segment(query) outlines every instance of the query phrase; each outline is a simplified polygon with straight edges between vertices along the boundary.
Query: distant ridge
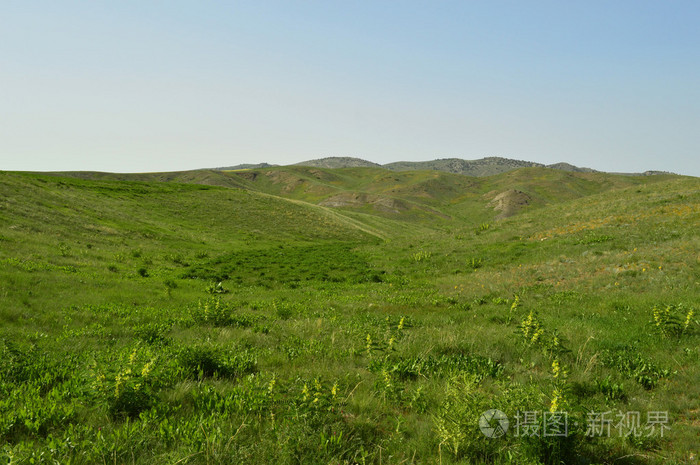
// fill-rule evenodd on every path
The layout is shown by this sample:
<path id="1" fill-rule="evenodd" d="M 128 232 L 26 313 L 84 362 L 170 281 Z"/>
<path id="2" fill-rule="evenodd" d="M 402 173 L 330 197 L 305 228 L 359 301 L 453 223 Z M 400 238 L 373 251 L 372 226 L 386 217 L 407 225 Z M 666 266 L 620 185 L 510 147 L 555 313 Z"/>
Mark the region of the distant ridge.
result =
<path id="1" fill-rule="evenodd" d="M 310 160 L 294 164 L 294 166 L 308 166 L 320 168 L 330 168 L 379 167 L 394 171 L 433 170 L 478 177 L 495 175 L 521 168 L 532 167 L 544 167 L 574 172 L 594 172 L 594 169 L 577 167 L 568 163 L 559 163 L 551 165 L 546 165 L 534 162 L 498 157 L 490 157 L 474 160 L 467 160 L 456 158 L 439 159 L 428 161 L 415 162 L 403 161 L 390 163 L 382 165 L 359 158 L 349 157 L 326 157 L 326 158 Z"/>
<path id="2" fill-rule="evenodd" d="M 250 169 L 257 169 L 275 167 L 280 165 L 270 164 L 264 162 L 257 164 L 241 164 L 227 167 L 223 167 L 215 168 L 216 170 L 225 171 L 233 170 Z"/>
<path id="3" fill-rule="evenodd" d="M 667 175 L 677 174 L 672 172 L 664 171 L 653 170 L 649 170 L 642 173 L 641 174 L 641 175 L 646 176 Z"/>
<path id="4" fill-rule="evenodd" d="M 488 157 L 483 159 L 473 160 L 467 160 L 456 158 L 439 159 L 430 161 L 420 162 L 397 162 L 384 165 L 385 168 L 395 171 L 428 170 L 444 171 L 456 174 L 460 174 L 472 176 L 487 176 L 499 174 L 520 168 L 533 167 L 544 167 L 544 165 L 532 162 L 496 157 Z"/>
<path id="5" fill-rule="evenodd" d="M 578 172 L 598 172 L 590 168 L 584 168 L 575 166 L 565 162 L 561 162 L 555 164 L 547 165 L 548 168 L 557 169 L 565 171 Z"/>
<path id="6" fill-rule="evenodd" d="M 327 157 L 325 158 L 310 160 L 294 164 L 293 166 L 306 166 L 320 168 L 326 168 L 330 169 L 337 168 L 374 167 L 382 167 L 382 165 L 359 158 L 349 157 Z"/>
<path id="7" fill-rule="evenodd" d="M 522 168 L 528 168 L 532 167 L 553 169 L 562 171 L 582 173 L 596 173 L 601 172 L 590 168 L 576 166 L 565 162 L 561 162 L 547 165 L 535 162 L 499 157 L 489 157 L 473 160 L 468 160 L 457 158 L 448 158 L 425 161 L 403 161 L 381 164 L 354 157 L 326 157 L 318 159 L 309 160 L 285 166 L 302 166 L 329 169 L 344 168 L 382 168 L 393 171 L 409 171 L 426 170 L 439 171 L 475 177 L 493 176 Z M 243 164 L 222 168 L 215 168 L 215 170 L 235 170 L 268 168 L 281 166 L 265 163 L 258 164 Z M 643 176 L 675 174 L 663 171 L 646 171 L 642 173 L 608 173 L 615 174 L 637 176 Z"/>

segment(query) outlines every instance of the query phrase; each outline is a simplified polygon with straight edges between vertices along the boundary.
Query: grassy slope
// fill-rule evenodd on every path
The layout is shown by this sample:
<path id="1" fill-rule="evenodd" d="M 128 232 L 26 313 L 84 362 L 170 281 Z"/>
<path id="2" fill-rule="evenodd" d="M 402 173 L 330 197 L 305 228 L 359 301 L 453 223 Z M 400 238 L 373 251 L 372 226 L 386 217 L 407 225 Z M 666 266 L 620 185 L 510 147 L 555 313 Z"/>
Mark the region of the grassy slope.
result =
<path id="1" fill-rule="evenodd" d="M 552 462 L 570 448 L 590 463 L 692 463 L 697 454 L 700 363 L 696 317 L 679 336 L 671 323 L 655 326 L 652 308 L 672 306 L 681 321 L 696 302 L 700 273 L 698 226 L 700 222 L 700 183 L 697 179 L 631 178 L 526 170 L 481 180 L 464 193 L 462 177 L 435 178 L 435 173 L 411 172 L 395 181 L 382 170 L 352 169 L 311 173 L 299 167 L 292 172 L 334 188 L 385 193 L 393 188 L 407 198 L 426 198 L 453 216 L 439 223 L 417 224 L 357 211 L 332 211 L 307 204 L 308 192 L 286 192 L 295 202 L 243 190 L 163 182 L 92 181 L 15 173 L 0 173 L 0 352 L 0 436 L 5 443 L 0 452 L 24 461 L 33 455 L 64 462 L 207 463 L 257 462 L 302 463 L 450 463 L 464 461 L 508 463 L 507 453 L 518 463 Z M 665 436 L 567 441 L 485 440 L 475 428 L 476 417 L 487 408 L 548 410 L 557 383 L 550 368 L 554 358 L 568 371 L 562 402 L 567 410 L 669 410 L 672 422 Z M 507 186 L 522 190 L 541 200 L 540 207 L 496 223 L 482 196 Z M 532 313 L 543 332 L 535 342 L 521 327 Z M 223 278 L 227 294 L 207 294 L 208 278 Z M 569 352 L 551 348 L 555 333 Z M 357 226 L 384 236 L 382 242 Z"/>
<path id="2" fill-rule="evenodd" d="M 315 203 L 344 192 L 367 193 L 408 201 L 411 205 L 427 207 L 463 220 L 477 221 L 487 221 L 495 216 L 495 212 L 486 206 L 487 201 L 496 194 L 509 189 L 521 190 L 531 196 L 533 206 L 541 206 L 620 188 L 641 184 L 649 184 L 678 177 L 671 176 L 634 177 L 601 173 L 575 173 L 543 168 L 524 168 L 493 176 L 478 178 L 435 171 L 421 171 L 393 172 L 378 168 L 346 168 L 333 170 L 302 167 L 284 167 L 227 174 L 245 178 L 246 188 Z M 392 215 L 399 220 L 402 215 Z"/>
<path id="3" fill-rule="evenodd" d="M 61 298 L 61 305 L 82 303 L 86 298 L 100 300 L 100 295 L 75 293 L 73 287 L 76 279 L 80 279 L 82 289 L 103 288 L 109 293 L 127 295 L 137 286 L 143 286 L 158 295 L 163 288 L 163 281 L 178 277 L 183 264 L 197 256 L 214 256 L 225 251 L 240 249 L 267 249 L 283 245 L 290 247 L 322 243 L 354 243 L 374 237 L 367 228 L 326 209 L 241 190 L 189 184 L 103 181 L 85 181 L 69 178 L 23 174 L 2 174 L 0 180 L 1 249 L 3 294 L 14 313 L 24 307 L 31 309 L 53 308 L 56 298 Z M 137 271 L 142 268 L 154 279 L 139 281 Z M 30 277 L 56 274 L 55 278 L 35 280 Z M 28 275 L 17 272 L 28 269 L 37 269 Z M 108 266 L 117 271 L 105 273 Z M 57 285 L 62 292 L 56 295 Z"/>
<path id="4" fill-rule="evenodd" d="M 333 169 L 303 166 L 288 166 L 261 169 L 230 171 L 216 171 L 208 170 L 167 173 L 122 174 L 83 172 L 63 174 L 86 179 L 100 179 L 154 181 L 169 181 L 241 188 L 291 199 L 317 204 L 344 194 L 368 194 L 372 196 L 396 200 L 401 203 L 400 213 L 387 212 L 370 205 L 340 208 L 346 213 L 353 212 L 404 220 L 409 223 L 432 221 L 443 223 L 442 219 L 446 215 L 473 222 L 490 221 L 498 214 L 486 204 L 497 194 L 510 189 L 520 190 L 530 196 L 530 207 L 537 207 L 620 188 L 678 178 L 677 176 L 627 176 L 602 173 L 579 173 L 543 168 L 522 168 L 500 174 L 478 178 L 438 171 L 414 171 L 394 172 L 383 168 L 363 167 Z"/>

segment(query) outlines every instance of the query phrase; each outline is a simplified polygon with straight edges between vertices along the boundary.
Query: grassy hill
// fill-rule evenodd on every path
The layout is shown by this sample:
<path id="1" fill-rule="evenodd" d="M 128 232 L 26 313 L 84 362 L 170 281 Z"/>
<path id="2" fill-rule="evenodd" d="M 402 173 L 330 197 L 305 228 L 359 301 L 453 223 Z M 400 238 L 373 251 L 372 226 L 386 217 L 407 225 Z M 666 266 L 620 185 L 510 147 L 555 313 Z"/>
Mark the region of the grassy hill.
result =
<path id="1" fill-rule="evenodd" d="M 619 188 L 673 179 L 673 175 L 659 176 L 626 176 L 601 173 L 581 173 L 542 168 L 521 168 L 496 175 L 476 178 L 438 171 L 410 171 L 394 172 L 381 168 L 357 168 L 325 169 L 298 166 L 225 173 L 239 178 L 246 188 L 317 204 L 327 205 L 343 210 L 359 210 L 396 219 L 430 218 L 440 223 L 442 218 L 455 216 L 467 221 L 486 221 L 513 214 L 525 208 L 542 206 Z M 507 198 L 503 209 L 491 203 L 496 196 L 513 190 L 524 193 L 525 201 L 511 201 Z"/>
<path id="2" fill-rule="evenodd" d="M 621 176 L 531 167 L 479 178 L 434 171 L 395 172 L 375 167 L 332 169 L 297 166 L 246 170 L 140 174 L 78 173 L 55 175 L 0 172 L 0 463 L 434 463 L 605 463 L 626 464 L 697 463 L 700 360 L 697 291 L 700 280 L 700 179 L 674 176 Z M 479 429 L 480 416 L 489 409 L 501 409 L 511 421 L 505 437 L 489 438 Z M 561 426 L 567 419 L 567 435 L 522 434 Z M 590 427 L 594 420 L 610 420 L 610 434 Z"/>
<path id="3" fill-rule="evenodd" d="M 196 184 L 225 187 L 243 187 L 243 184 L 235 177 L 228 176 L 220 170 L 192 170 L 190 171 L 169 172 L 155 173 L 114 173 L 83 171 L 81 172 L 64 172 L 46 173 L 52 175 L 89 180 L 133 181 L 152 182 L 171 182 L 191 184 Z"/>
<path id="4" fill-rule="evenodd" d="M 180 172 L 128 174 L 100 173 L 91 172 L 57 173 L 59 175 L 90 179 L 171 182 L 200 184 L 244 189 L 331 208 L 340 212 L 345 216 L 360 213 L 400 220 L 413 224 L 433 221 L 440 223 L 454 216 L 462 220 L 477 222 L 510 216 L 523 210 L 625 187 L 674 179 L 676 175 L 635 176 L 583 171 L 570 171 L 540 167 L 516 168 L 491 176 L 470 176 L 437 170 L 392 171 L 379 167 L 323 168 L 297 165 L 293 166 L 221 171 L 217 170 L 200 170 Z"/>

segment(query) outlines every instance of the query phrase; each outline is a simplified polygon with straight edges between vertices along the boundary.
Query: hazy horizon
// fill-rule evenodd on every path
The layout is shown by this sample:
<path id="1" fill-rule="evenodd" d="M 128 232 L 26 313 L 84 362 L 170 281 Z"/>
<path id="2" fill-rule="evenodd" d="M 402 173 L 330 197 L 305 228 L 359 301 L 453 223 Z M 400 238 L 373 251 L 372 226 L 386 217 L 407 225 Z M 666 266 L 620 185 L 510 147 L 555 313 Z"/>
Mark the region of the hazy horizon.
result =
<path id="1" fill-rule="evenodd" d="M 666 171 L 700 177 L 700 29 L 700 4 L 691 1 L 549 2 L 402 2 L 399 6 L 386 3 L 262 2 L 222 5 L 215 2 L 120 3 L 27 1 L 2 6 L 0 18 L 0 57 L 0 170 L 145 172 L 172 171 L 261 163 L 288 164 L 332 156 L 349 156 L 380 163 L 456 158 L 471 160 L 493 156 L 550 164 L 561 162 L 608 172 Z"/>

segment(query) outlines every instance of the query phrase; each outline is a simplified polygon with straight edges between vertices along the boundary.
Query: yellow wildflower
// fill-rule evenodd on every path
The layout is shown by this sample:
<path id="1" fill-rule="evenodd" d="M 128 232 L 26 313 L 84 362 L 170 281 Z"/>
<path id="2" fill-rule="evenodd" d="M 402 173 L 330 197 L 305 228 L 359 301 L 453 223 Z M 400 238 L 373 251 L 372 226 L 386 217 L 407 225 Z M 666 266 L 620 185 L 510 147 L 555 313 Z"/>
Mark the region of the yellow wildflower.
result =
<path id="1" fill-rule="evenodd" d="M 689 311 L 687 313 L 686 318 L 683 325 L 683 329 L 684 333 L 688 328 L 694 315 L 694 311 L 693 309 L 689 309 Z"/>

